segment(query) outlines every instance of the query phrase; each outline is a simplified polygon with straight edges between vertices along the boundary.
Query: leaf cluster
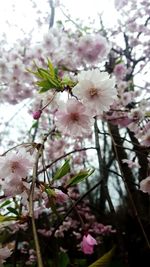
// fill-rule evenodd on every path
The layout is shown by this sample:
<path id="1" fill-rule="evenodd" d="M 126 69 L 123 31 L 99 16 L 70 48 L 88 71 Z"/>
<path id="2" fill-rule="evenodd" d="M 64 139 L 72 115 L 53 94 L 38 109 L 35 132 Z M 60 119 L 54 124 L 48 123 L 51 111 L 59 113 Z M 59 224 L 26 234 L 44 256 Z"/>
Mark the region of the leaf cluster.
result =
<path id="1" fill-rule="evenodd" d="M 36 70 L 36 71 L 31 70 L 27 69 L 30 73 L 34 74 L 34 75 L 37 79 L 38 80 L 34 83 L 41 89 L 39 89 L 39 93 L 44 93 L 48 91 L 53 89 L 58 92 L 63 92 L 67 87 L 71 88 L 70 87 L 74 86 L 74 82 L 70 79 L 65 77 L 65 78 L 62 79 L 58 74 L 58 68 L 53 66 L 52 62 L 48 59 L 47 62 L 47 68 L 38 67 L 36 63 L 34 61 L 34 63 Z"/>

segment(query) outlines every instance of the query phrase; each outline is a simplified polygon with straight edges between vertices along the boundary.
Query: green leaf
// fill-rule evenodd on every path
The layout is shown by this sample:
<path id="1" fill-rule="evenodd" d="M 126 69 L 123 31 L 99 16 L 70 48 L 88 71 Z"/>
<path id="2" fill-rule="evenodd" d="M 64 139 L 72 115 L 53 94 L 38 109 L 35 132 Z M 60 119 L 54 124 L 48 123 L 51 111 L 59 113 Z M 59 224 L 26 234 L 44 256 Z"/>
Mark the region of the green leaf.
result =
<path id="1" fill-rule="evenodd" d="M 42 80 L 44 78 L 49 80 L 49 75 L 48 71 L 42 68 L 38 68 L 37 70 L 39 74 L 39 76 Z"/>
<path id="2" fill-rule="evenodd" d="M 115 250 L 115 245 L 111 250 L 106 253 L 100 258 L 96 261 L 87 267 L 107 267 L 109 264 L 111 260 Z"/>
<path id="3" fill-rule="evenodd" d="M 91 170 L 87 170 L 81 171 L 73 177 L 72 177 L 70 181 L 68 181 L 67 186 L 68 188 L 68 186 L 72 186 L 78 184 L 79 183 L 91 175 L 94 171 L 94 169 L 89 169 Z"/>
<path id="4" fill-rule="evenodd" d="M 55 195 L 55 190 L 51 189 L 52 188 L 48 188 L 47 187 L 46 192 L 48 195 L 48 196 L 53 197 L 55 197 L 56 193 Z"/>
<path id="5" fill-rule="evenodd" d="M 37 71 L 33 71 L 29 69 L 26 69 L 27 71 L 33 74 L 34 74 L 34 76 L 38 77 L 36 78 L 41 78 L 41 76 L 39 72 Z"/>
<path id="6" fill-rule="evenodd" d="M 74 87 L 77 83 L 73 81 L 68 77 L 64 77 L 62 81 L 61 80 L 61 84 L 64 88 L 64 86 L 69 86 L 70 88 Z"/>
<path id="7" fill-rule="evenodd" d="M 134 91 L 134 86 L 133 82 L 130 82 L 128 87 L 129 91 Z"/>
<path id="8" fill-rule="evenodd" d="M 47 69 L 42 68 L 37 66 L 35 62 L 34 63 L 37 70 L 36 71 L 28 70 L 31 73 L 35 75 L 38 80 L 35 82 L 41 89 L 40 88 L 39 93 L 43 93 L 51 89 L 55 89 L 54 88 L 58 91 L 62 91 L 63 89 L 63 87 L 61 83 L 61 79 L 57 76 L 58 72 L 57 68 L 54 68 L 54 67 L 50 60 L 48 59 L 47 65 Z"/>
<path id="9" fill-rule="evenodd" d="M 29 134 L 31 134 L 32 129 L 34 129 L 38 128 L 38 125 L 39 123 L 40 122 L 37 121 L 33 122 L 33 123 L 29 130 Z"/>
<path id="10" fill-rule="evenodd" d="M 57 180 L 63 177 L 68 173 L 70 172 L 70 164 L 69 163 L 70 159 L 67 159 L 63 165 L 57 170 L 53 178 L 53 180 Z"/>
<path id="11" fill-rule="evenodd" d="M 55 86 L 48 80 L 43 80 L 41 81 L 37 81 L 36 83 L 41 89 L 40 88 L 39 93 L 43 93 L 49 90 L 54 88 Z"/>
<path id="12" fill-rule="evenodd" d="M 50 75 L 52 79 L 55 79 L 56 76 L 55 69 L 53 66 L 53 65 L 49 59 L 48 60 L 48 66 Z"/>
<path id="13" fill-rule="evenodd" d="M 0 244 L 8 243 L 7 242 L 9 239 L 10 241 L 10 236 L 13 235 L 9 232 L 8 228 L 9 230 L 10 225 L 12 225 L 12 223 L 8 222 L 2 222 L 4 223 L 0 223 Z"/>
<path id="14" fill-rule="evenodd" d="M 9 221 L 16 220 L 17 218 L 13 216 L 10 216 L 0 215 L 0 222 Z"/>
<path id="15" fill-rule="evenodd" d="M 76 266 L 80 267 L 84 267 L 87 266 L 87 260 L 85 259 L 75 259 L 75 262 Z"/>
<path id="16" fill-rule="evenodd" d="M 57 216 L 58 217 L 59 217 L 59 213 L 57 212 L 56 205 L 54 199 L 56 195 L 55 192 L 55 190 L 49 188 L 47 189 L 46 190 L 47 195 L 48 193 L 49 199 L 49 204 L 52 210 Z"/>
<path id="17" fill-rule="evenodd" d="M 58 262 L 59 262 L 58 266 L 61 267 L 67 267 L 70 261 L 68 256 L 67 253 L 63 252 L 61 252 L 60 251 L 59 256 Z"/>
<path id="18" fill-rule="evenodd" d="M 12 202 L 9 200 L 7 200 L 1 204 L 0 209 L 10 204 Z"/>
<path id="19" fill-rule="evenodd" d="M 56 67 L 54 68 L 55 76 L 56 77 L 58 78 L 58 68 Z"/>
<path id="20" fill-rule="evenodd" d="M 124 63 L 122 59 L 123 58 L 119 58 L 115 61 L 115 65 L 122 63 Z"/>
<path id="21" fill-rule="evenodd" d="M 15 211 L 17 210 L 11 207 L 7 207 L 7 210 L 12 213 L 18 216 L 19 216 L 19 215 L 18 211 Z"/>
<path id="22" fill-rule="evenodd" d="M 150 117 L 150 112 L 146 111 L 148 112 L 145 112 L 145 116 Z"/>

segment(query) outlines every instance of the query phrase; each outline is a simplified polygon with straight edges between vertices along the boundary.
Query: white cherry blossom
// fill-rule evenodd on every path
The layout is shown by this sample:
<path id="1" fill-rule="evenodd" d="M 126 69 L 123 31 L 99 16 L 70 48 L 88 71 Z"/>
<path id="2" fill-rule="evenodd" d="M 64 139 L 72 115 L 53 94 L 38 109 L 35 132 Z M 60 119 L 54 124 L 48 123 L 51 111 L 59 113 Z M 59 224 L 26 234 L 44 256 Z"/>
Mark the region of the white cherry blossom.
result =
<path id="1" fill-rule="evenodd" d="M 93 116 L 101 114 L 105 111 L 109 110 L 111 103 L 112 105 L 117 96 L 117 92 L 115 86 L 115 78 L 110 78 L 109 74 L 106 72 L 101 72 L 97 69 L 93 69 L 91 70 L 86 71 L 82 71 L 80 72 L 82 73 L 78 74 L 78 81 L 77 85 L 73 88 L 73 94 L 78 97 L 91 112 Z"/>

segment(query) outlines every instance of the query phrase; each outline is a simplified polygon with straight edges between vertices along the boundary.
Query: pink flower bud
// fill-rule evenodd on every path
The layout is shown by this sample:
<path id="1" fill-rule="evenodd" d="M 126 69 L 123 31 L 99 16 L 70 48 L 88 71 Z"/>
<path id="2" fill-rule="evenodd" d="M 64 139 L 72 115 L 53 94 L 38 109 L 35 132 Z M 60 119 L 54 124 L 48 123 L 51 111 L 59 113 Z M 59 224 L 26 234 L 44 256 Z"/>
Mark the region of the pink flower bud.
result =
<path id="1" fill-rule="evenodd" d="M 38 120 L 40 117 L 42 113 L 42 111 L 40 110 L 33 112 L 33 118 L 36 120 Z"/>
<path id="2" fill-rule="evenodd" d="M 140 190 L 144 192 L 145 193 L 146 193 L 150 194 L 150 176 L 147 177 L 143 180 L 140 182 Z"/>
<path id="3" fill-rule="evenodd" d="M 94 251 L 94 245 L 97 245 L 97 241 L 89 234 L 88 235 L 84 235 L 83 238 L 81 245 L 82 250 L 84 254 L 92 254 Z"/>

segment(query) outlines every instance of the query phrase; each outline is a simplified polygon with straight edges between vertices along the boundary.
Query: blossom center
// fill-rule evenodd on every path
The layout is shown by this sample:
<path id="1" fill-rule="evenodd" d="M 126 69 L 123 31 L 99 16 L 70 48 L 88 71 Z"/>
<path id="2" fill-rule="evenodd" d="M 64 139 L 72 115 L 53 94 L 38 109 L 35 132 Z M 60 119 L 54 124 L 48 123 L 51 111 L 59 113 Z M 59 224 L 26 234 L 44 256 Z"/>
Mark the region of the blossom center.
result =
<path id="1" fill-rule="evenodd" d="M 13 162 L 11 166 L 11 170 L 13 174 L 19 166 L 18 162 Z"/>
<path id="2" fill-rule="evenodd" d="M 150 142 L 150 135 L 149 133 L 146 137 L 146 141 Z"/>
<path id="3" fill-rule="evenodd" d="M 97 90 L 96 88 L 90 88 L 89 93 L 92 98 L 98 95 Z"/>
<path id="4" fill-rule="evenodd" d="M 71 113 L 70 116 L 72 121 L 78 121 L 79 119 L 79 114 L 77 113 Z"/>

